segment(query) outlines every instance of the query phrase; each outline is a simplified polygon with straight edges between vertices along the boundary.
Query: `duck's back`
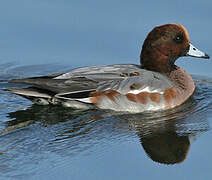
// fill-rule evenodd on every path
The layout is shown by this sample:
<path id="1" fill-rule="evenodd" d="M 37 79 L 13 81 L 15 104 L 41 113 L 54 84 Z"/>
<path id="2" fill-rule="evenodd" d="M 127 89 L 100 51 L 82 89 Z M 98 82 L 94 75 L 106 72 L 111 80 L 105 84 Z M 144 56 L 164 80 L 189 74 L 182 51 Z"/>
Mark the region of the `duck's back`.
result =
<path id="1" fill-rule="evenodd" d="M 56 104 L 61 103 L 66 106 L 74 107 L 78 107 L 78 105 L 82 105 L 82 107 L 90 107 L 93 105 L 103 109 L 110 109 L 118 111 L 123 111 L 140 112 L 150 110 L 155 110 L 166 109 L 174 106 L 178 92 L 177 87 L 174 80 L 168 77 L 159 73 L 142 69 L 138 65 L 130 64 L 116 64 L 118 65 L 98 66 L 80 68 L 64 73 L 55 74 L 47 76 L 14 80 L 12 82 L 24 83 L 32 85 L 32 87 L 21 89 L 9 89 L 14 92 L 30 99 L 39 99 L 39 102 L 45 104 L 51 103 Z"/>

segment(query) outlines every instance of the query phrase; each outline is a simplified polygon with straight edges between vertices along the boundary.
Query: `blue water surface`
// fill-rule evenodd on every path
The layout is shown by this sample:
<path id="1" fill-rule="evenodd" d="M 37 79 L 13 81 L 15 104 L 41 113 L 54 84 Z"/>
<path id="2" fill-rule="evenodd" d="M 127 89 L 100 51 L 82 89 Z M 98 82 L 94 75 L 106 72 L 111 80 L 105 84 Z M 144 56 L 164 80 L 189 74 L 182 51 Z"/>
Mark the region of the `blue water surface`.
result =
<path id="1" fill-rule="evenodd" d="M 54 106 L 42 106 L 34 105 L 29 101 L 3 89 L 16 86 L 7 82 L 11 79 L 16 78 L 44 75 L 84 66 L 125 63 L 139 63 L 139 58 L 141 46 L 148 32 L 155 26 L 170 23 L 181 23 L 188 29 L 191 41 L 200 50 L 212 55 L 211 37 L 212 27 L 211 21 L 212 13 L 212 2 L 208 0 L 202 1 L 152 1 L 130 1 L 110 0 L 106 1 L 46 0 L 22 0 L 18 1 L 8 0 L 0 2 L 0 138 L 0 180 L 15 179 L 57 179 L 71 179 L 75 180 L 88 179 L 99 179 L 103 180 L 116 179 L 126 180 L 133 179 L 180 179 L 209 180 L 212 176 L 210 160 L 212 149 L 211 135 L 212 109 L 212 60 L 197 59 L 190 57 L 180 58 L 176 64 L 182 67 L 194 78 L 197 87 L 193 97 L 182 106 L 172 111 L 140 114 L 122 114 L 109 111 L 94 110 L 90 111 L 82 111 Z"/>

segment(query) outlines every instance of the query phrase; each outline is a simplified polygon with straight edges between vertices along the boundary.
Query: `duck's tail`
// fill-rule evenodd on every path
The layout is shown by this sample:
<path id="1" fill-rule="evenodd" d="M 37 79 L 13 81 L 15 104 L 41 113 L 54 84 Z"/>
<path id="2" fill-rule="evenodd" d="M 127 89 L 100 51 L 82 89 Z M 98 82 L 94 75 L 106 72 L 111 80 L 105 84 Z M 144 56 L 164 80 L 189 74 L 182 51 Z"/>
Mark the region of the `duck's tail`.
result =
<path id="1" fill-rule="evenodd" d="M 30 87 L 26 88 L 10 88 L 4 89 L 10 91 L 14 93 L 30 100 L 37 104 L 42 105 L 47 105 L 51 103 L 52 105 L 52 102 L 50 102 L 53 96 L 54 95 L 49 94 L 49 91 L 48 93 L 38 88 L 34 87 Z"/>

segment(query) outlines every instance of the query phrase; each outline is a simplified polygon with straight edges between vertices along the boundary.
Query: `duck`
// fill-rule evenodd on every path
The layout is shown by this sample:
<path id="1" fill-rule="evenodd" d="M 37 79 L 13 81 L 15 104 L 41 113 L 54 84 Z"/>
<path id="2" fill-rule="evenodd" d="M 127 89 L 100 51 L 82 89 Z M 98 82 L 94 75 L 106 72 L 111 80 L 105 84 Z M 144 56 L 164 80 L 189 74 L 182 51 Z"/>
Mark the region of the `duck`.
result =
<path id="1" fill-rule="evenodd" d="M 181 105 L 191 97 L 195 89 L 195 85 L 191 76 L 182 68 L 174 64 L 179 57 L 188 56 L 209 59 L 209 55 L 199 50 L 191 44 L 188 32 L 184 26 L 180 24 L 167 24 L 156 26 L 147 36 L 143 43 L 140 55 L 140 65 L 134 64 L 119 64 L 85 67 L 78 68 L 65 72 L 52 74 L 44 76 L 19 79 L 13 79 L 8 82 L 26 84 L 29 86 L 22 88 L 7 88 L 11 92 L 24 97 L 39 105 L 59 105 L 76 109 L 104 109 L 116 111 L 123 111 L 135 113 L 154 111 L 167 110 Z"/>

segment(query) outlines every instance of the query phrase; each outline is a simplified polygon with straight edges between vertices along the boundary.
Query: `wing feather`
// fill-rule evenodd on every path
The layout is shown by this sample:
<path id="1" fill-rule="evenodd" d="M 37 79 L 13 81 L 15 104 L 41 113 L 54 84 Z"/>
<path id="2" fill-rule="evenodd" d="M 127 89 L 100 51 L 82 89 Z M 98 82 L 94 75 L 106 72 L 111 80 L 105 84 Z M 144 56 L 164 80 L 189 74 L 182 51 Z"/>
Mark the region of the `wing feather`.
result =
<path id="1" fill-rule="evenodd" d="M 144 91 L 156 92 L 164 92 L 165 89 L 173 86 L 173 84 L 167 77 L 160 74 L 156 72 L 148 71 L 140 68 L 140 66 L 132 64 L 116 64 L 118 65 L 99 66 L 87 67 L 75 69 L 65 73 L 61 73 L 40 77 L 29 78 L 14 80 L 11 82 L 15 82 L 29 84 L 35 87 L 53 92 L 56 94 L 65 93 L 71 93 L 73 96 L 73 93 L 78 93 L 81 91 L 100 91 L 104 92 L 110 89 L 118 91 L 121 94 L 132 93 L 136 93 Z"/>

